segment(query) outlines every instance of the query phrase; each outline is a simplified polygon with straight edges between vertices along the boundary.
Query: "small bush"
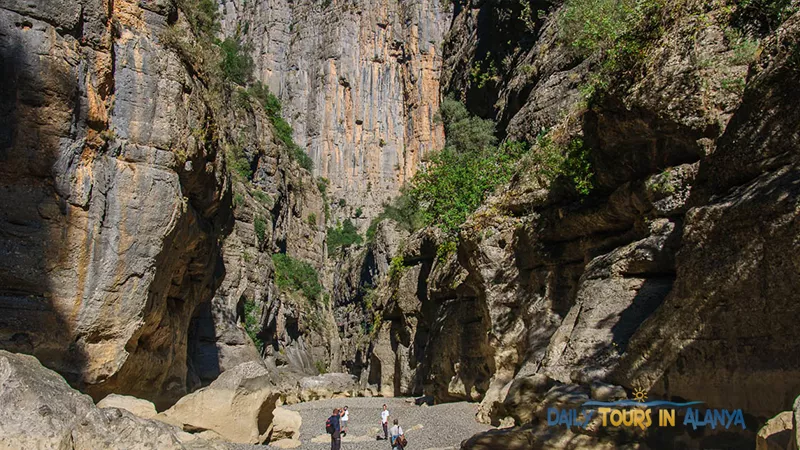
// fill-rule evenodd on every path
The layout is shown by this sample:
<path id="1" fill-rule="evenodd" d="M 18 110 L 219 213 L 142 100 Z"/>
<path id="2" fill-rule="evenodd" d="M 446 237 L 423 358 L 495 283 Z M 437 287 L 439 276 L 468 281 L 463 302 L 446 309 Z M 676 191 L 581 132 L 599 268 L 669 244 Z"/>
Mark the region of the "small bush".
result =
<path id="1" fill-rule="evenodd" d="M 260 82 L 255 82 L 248 90 L 248 94 L 256 98 L 262 106 L 270 119 L 272 123 L 275 135 L 287 148 L 289 152 L 289 156 L 294 160 L 303 168 L 310 172 L 313 171 L 313 161 L 304 150 L 293 141 L 293 129 L 289 123 L 282 117 L 281 112 L 282 107 L 278 98 L 271 92 L 267 86 Z"/>
<path id="2" fill-rule="evenodd" d="M 377 223 L 384 219 L 392 219 L 410 232 L 426 225 L 435 225 L 447 233 L 454 233 L 471 213 L 475 211 L 496 187 L 507 182 L 513 174 L 518 161 L 528 150 L 529 146 L 522 142 L 507 142 L 497 148 L 494 122 L 471 115 L 463 104 L 451 98 L 446 98 L 437 117 L 443 122 L 446 137 L 445 148 L 431 157 L 429 164 L 421 169 L 401 191 L 401 195 L 390 204 L 384 205 L 384 210 L 371 224 L 366 234 L 369 240 L 374 239 Z"/>
<path id="3" fill-rule="evenodd" d="M 446 148 L 462 153 L 475 152 L 494 146 L 497 142 L 495 135 L 495 123 L 490 120 L 471 115 L 463 104 L 449 96 L 443 100 L 437 119 L 443 123 L 446 137 Z"/>
<path id="4" fill-rule="evenodd" d="M 322 177 L 318 177 L 317 180 L 317 188 L 324 197 L 327 193 L 327 189 L 329 184 L 329 180 L 326 178 Z"/>
<path id="5" fill-rule="evenodd" d="M 327 366 L 324 361 L 319 360 L 315 361 L 315 367 L 317 371 L 321 374 L 325 374 L 329 371 L 328 370 Z M 328 0 L 328 4 L 331 2 Z"/>
<path id="6" fill-rule="evenodd" d="M 401 228 L 411 233 L 425 225 L 424 219 L 421 208 L 412 197 L 410 193 L 411 184 L 401 188 L 401 194 L 390 203 L 385 203 L 383 211 L 371 221 L 366 233 L 367 241 L 374 242 L 377 230 L 377 226 L 379 222 L 386 219 L 391 220 Z"/>
<path id="7" fill-rule="evenodd" d="M 264 192 L 259 189 L 254 189 L 251 195 L 264 206 L 270 210 L 274 204 L 272 199 L 270 195 Z"/>
<path id="8" fill-rule="evenodd" d="M 725 32 L 725 37 L 733 51 L 733 55 L 730 59 L 731 63 L 737 65 L 748 65 L 755 60 L 759 49 L 759 41 L 751 38 L 738 30 L 729 27 Z"/>
<path id="9" fill-rule="evenodd" d="M 310 226 L 315 230 L 317 229 L 317 217 L 315 213 L 310 213 L 307 218 L 307 221 Z"/>
<path id="10" fill-rule="evenodd" d="M 498 72 L 493 59 L 491 59 L 491 55 L 489 53 L 485 61 L 476 61 L 470 71 L 470 78 L 471 84 L 474 84 L 479 89 L 483 88 L 490 82 L 495 82 L 498 78 Z"/>
<path id="11" fill-rule="evenodd" d="M 361 207 L 358 207 L 355 212 L 355 216 L 356 218 L 360 218 L 363 214 L 363 211 Z"/>
<path id="12" fill-rule="evenodd" d="M 226 153 L 227 164 L 232 174 L 239 176 L 244 181 L 248 181 L 252 179 L 252 171 L 251 164 L 241 147 L 235 146 L 228 146 Z"/>
<path id="13" fill-rule="evenodd" d="M 235 195 L 233 201 L 234 206 L 239 207 L 237 206 L 242 206 L 244 203 L 244 198 L 242 194 L 238 193 L 236 194 Z"/>
<path id="14" fill-rule="evenodd" d="M 740 77 L 736 78 L 730 78 L 722 79 L 720 83 L 723 90 L 731 93 L 737 95 L 743 95 L 746 85 L 746 83 L 744 79 Z"/>
<path id="15" fill-rule="evenodd" d="M 259 245 L 262 245 L 266 239 L 266 223 L 264 219 L 260 216 L 255 216 L 253 223 L 255 233 L 257 237 Z"/>
<path id="16" fill-rule="evenodd" d="M 247 334 L 258 348 L 259 352 L 263 351 L 264 344 L 259 335 L 261 326 L 258 308 L 254 301 L 245 299 L 244 304 L 244 326 Z"/>
<path id="17" fill-rule="evenodd" d="M 352 245 L 359 245 L 363 243 L 363 239 L 350 219 L 345 219 L 341 226 L 334 228 L 328 228 L 327 242 L 329 255 L 337 252 L 339 248 L 346 247 Z"/>
<path id="18" fill-rule="evenodd" d="M 318 273 L 314 267 L 307 263 L 293 258 L 285 254 L 274 254 L 272 258 L 275 269 L 275 281 L 279 288 L 284 289 L 288 289 L 300 292 L 308 299 L 313 302 L 319 300 L 322 290 L 322 286 L 319 281 L 319 277 Z"/>
<path id="19" fill-rule="evenodd" d="M 408 268 L 405 264 L 404 258 L 401 254 L 391 258 L 389 270 L 389 275 L 390 279 L 394 280 L 398 278 Z"/>
<path id="20" fill-rule="evenodd" d="M 554 182 L 557 178 L 562 178 L 570 183 L 575 192 L 581 195 L 588 195 L 594 187 L 593 182 L 594 176 L 590 156 L 590 150 L 581 138 L 573 138 L 567 145 L 558 145 L 546 134 L 541 134 L 537 140 L 537 150 L 530 155 L 528 163 L 532 163 L 534 172 L 542 184 L 548 184 Z"/>
<path id="21" fill-rule="evenodd" d="M 453 240 L 449 240 L 441 244 L 437 249 L 437 260 L 440 262 L 444 262 L 448 259 L 450 255 L 455 253 L 457 250 L 457 241 Z"/>
<path id="22" fill-rule="evenodd" d="M 215 0 L 178 0 L 177 4 L 184 13 L 194 33 L 198 36 L 203 36 L 212 37 L 219 31 L 220 27 L 218 21 L 218 6 Z"/>
<path id="23" fill-rule="evenodd" d="M 454 151 L 447 147 L 432 158 L 431 165 L 418 172 L 412 180 L 410 194 L 414 204 L 422 206 L 422 221 L 427 225 L 437 225 L 445 232 L 454 233 L 472 212 L 474 212 L 497 186 L 507 183 L 514 172 L 517 162 L 528 150 L 528 145 L 520 142 L 507 142 L 499 148 L 484 148 L 483 150 L 463 153 Z"/>
<path id="24" fill-rule="evenodd" d="M 660 3 L 656 0 L 566 0 L 563 10 L 558 19 L 560 39 L 565 42 L 580 56 L 587 56 L 595 51 L 609 49 L 638 26 L 659 7 Z"/>

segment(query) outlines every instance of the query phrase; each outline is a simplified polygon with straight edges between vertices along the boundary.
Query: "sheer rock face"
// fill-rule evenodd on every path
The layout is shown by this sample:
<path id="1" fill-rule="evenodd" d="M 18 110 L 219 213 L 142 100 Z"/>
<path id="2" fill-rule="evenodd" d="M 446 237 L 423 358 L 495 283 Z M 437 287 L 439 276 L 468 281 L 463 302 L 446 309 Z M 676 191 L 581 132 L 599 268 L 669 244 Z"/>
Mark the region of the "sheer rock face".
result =
<path id="1" fill-rule="evenodd" d="M 238 107 L 224 97 L 211 106 L 206 86 L 161 39 L 169 26 L 185 22 L 172 1 L 86 1 L 78 2 L 7 2 L 0 10 L 2 81 L 0 90 L 0 348 L 32 354 L 98 400 L 113 391 L 151 400 L 162 410 L 192 389 L 243 361 L 261 358 L 240 325 L 243 296 L 259 302 L 260 313 L 277 300 L 271 277 L 271 252 L 286 252 L 321 268 L 323 259 L 324 230 L 309 217 L 324 218 L 322 199 L 312 175 L 299 167 L 273 135 L 269 120 L 260 107 Z M 240 145 L 253 171 L 252 179 L 233 188 L 223 155 L 225 147 Z M 255 233 L 255 215 L 263 219 L 263 237 Z M 254 200 L 256 188 L 268 197 L 271 201 Z M 243 195 L 250 204 L 237 206 L 237 195 Z"/>
<path id="2" fill-rule="evenodd" d="M 443 131 L 434 119 L 439 103 L 439 70 L 441 66 L 441 42 L 451 20 L 444 3 L 437 0 L 359 0 L 254 2 L 237 0 L 224 3 L 223 25 L 229 35 L 239 29 L 245 42 L 251 45 L 259 79 L 265 82 L 282 100 L 284 117 L 294 126 L 296 143 L 307 148 L 315 163 L 315 173 L 331 180 L 329 196 L 334 205 L 332 212 L 335 218 L 351 217 L 362 230 L 380 210 L 381 203 L 397 195 L 399 187 L 410 178 L 427 155 L 443 146 Z M 363 215 L 356 217 L 355 210 L 362 207 Z"/>
<path id="3" fill-rule="evenodd" d="M 0 341 L 3 348 L 30 353 L 100 399 L 114 390 L 165 402 L 185 393 L 187 326 L 196 305 L 210 298 L 216 285 L 217 239 L 229 217 L 222 202 L 230 190 L 216 146 L 187 138 L 192 128 L 201 125 L 209 110 L 199 95 L 200 85 L 187 73 L 177 56 L 158 44 L 157 34 L 166 27 L 167 11 L 145 9 L 133 1 L 116 1 L 111 9 L 101 1 L 45 2 L 31 9 L 29 3 L 13 2 L 0 9 L 0 53 L 3 59 L 1 173 L 0 251 L 2 255 Z M 186 165 L 171 150 L 180 148 L 186 156 Z"/>

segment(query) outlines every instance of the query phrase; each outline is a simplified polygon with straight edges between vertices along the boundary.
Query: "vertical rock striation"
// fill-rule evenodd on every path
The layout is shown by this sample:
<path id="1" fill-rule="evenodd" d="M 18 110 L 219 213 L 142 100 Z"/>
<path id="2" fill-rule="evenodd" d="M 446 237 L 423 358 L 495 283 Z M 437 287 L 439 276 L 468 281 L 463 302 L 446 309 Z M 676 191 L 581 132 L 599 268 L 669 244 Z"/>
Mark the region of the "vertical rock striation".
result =
<path id="1" fill-rule="evenodd" d="M 440 45 L 450 19 L 444 5 L 437 0 L 398 1 L 394 0 L 359 1 L 335 0 L 323 2 L 254 2 L 232 1 L 224 5 L 224 27 L 230 35 L 239 31 L 244 41 L 251 45 L 258 76 L 282 99 L 284 116 L 294 127 L 296 142 L 307 150 L 314 160 L 317 174 L 330 180 L 329 194 L 334 205 L 333 216 L 337 218 L 351 217 L 363 229 L 380 210 L 380 205 L 397 194 L 401 185 L 410 177 L 427 154 L 442 147 L 443 131 L 434 119 L 439 102 Z M 363 215 L 355 215 L 358 208 L 362 209 Z"/>

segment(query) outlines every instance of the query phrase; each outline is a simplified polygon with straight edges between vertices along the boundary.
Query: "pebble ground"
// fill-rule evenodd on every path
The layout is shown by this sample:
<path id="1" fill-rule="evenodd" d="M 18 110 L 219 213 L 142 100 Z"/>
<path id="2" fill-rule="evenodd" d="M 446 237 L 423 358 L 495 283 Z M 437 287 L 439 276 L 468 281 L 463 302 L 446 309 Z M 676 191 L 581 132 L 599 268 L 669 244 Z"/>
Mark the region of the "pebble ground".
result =
<path id="1" fill-rule="evenodd" d="M 403 398 L 359 398 L 321 400 L 285 406 L 285 408 L 299 412 L 303 420 L 300 432 L 301 449 L 317 450 L 330 448 L 330 439 L 325 430 L 325 423 L 334 408 L 347 406 L 350 412 L 349 431 L 342 441 L 342 450 L 391 450 L 390 442 L 376 439 L 380 429 L 380 412 L 385 402 L 390 412 L 390 425 L 396 417 L 406 433 L 409 443 L 407 450 L 458 450 L 461 442 L 475 434 L 489 429 L 492 427 L 476 422 L 475 417 L 478 405 L 464 402 L 427 406 L 418 406 Z"/>

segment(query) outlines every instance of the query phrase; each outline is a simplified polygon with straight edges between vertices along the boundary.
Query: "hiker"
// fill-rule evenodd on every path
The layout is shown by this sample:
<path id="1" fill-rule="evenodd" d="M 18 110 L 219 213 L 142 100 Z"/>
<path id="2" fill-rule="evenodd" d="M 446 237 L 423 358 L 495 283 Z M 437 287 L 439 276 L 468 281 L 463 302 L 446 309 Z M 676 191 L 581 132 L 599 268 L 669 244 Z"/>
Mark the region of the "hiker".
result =
<path id="1" fill-rule="evenodd" d="M 401 426 L 399 426 L 398 419 L 394 419 L 393 422 L 394 425 L 391 430 L 391 441 L 390 441 L 393 450 L 403 450 L 405 447 L 407 442 L 405 437 L 404 432 Z"/>
<path id="2" fill-rule="evenodd" d="M 341 450 L 341 434 L 340 411 L 337 407 L 333 411 L 332 416 L 329 417 L 326 422 L 326 430 L 331 436 L 331 450 Z"/>
<path id="3" fill-rule="evenodd" d="M 348 431 L 349 412 L 347 406 L 344 406 L 342 411 L 341 414 L 341 426 L 342 432 L 341 432 L 343 436 L 346 436 Z"/>
<path id="4" fill-rule="evenodd" d="M 381 421 L 384 434 L 384 440 L 388 440 L 388 426 L 389 412 L 386 404 L 383 404 L 383 409 L 381 413 Z"/>

